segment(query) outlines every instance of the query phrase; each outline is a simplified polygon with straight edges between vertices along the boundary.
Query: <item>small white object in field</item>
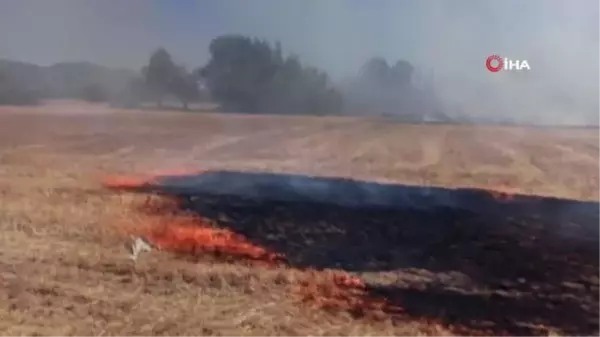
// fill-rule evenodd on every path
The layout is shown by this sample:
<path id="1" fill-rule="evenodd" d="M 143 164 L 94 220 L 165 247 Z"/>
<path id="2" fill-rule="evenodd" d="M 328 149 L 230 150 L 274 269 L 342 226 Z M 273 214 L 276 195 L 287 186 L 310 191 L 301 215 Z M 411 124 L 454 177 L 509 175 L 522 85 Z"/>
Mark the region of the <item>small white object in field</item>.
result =
<path id="1" fill-rule="evenodd" d="M 140 237 L 134 237 L 130 238 L 132 239 L 131 243 L 128 248 L 129 248 L 130 253 L 129 257 L 134 261 L 136 261 L 140 253 L 145 252 L 150 252 L 153 248 L 151 244 L 144 239 Z"/>

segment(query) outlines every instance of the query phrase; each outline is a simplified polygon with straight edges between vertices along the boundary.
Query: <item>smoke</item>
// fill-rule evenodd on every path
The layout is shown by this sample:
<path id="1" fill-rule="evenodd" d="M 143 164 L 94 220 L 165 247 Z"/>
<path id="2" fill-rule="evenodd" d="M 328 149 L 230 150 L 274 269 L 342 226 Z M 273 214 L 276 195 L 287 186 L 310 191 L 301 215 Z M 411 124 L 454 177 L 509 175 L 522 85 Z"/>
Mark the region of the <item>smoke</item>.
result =
<path id="1" fill-rule="evenodd" d="M 49 65 L 60 62 L 79 61 L 87 61 L 104 65 L 137 69 L 148 60 L 150 52 L 157 47 L 163 37 L 161 31 L 165 28 L 157 8 L 153 8 L 148 1 L 88 0 L 54 0 L 48 1 L 22 0 L 8 0 L 0 2 L 0 57 L 42 65 Z"/>
<path id="2" fill-rule="evenodd" d="M 448 1 L 428 15 L 423 22 L 443 23 L 446 28 L 446 33 L 434 24 L 425 32 L 426 50 L 422 58 L 425 64 L 443 63 L 435 66 L 436 86 L 443 102 L 448 105 L 452 103 L 468 115 L 478 114 L 526 123 L 561 124 L 586 124 L 598 122 L 598 1 L 576 1 L 568 3 L 557 1 L 534 1 L 522 2 L 504 1 L 471 3 L 461 2 L 453 3 L 457 8 L 453 11 Z M 532 71 L 520 73 L 511 72 L 489 73 L 483 66 L 483 60 L 492 53 L 513 59 L 528 60 Z"/>
<path id="3" fill-rule="evenodd" d="M 233 24 L 246 31 L 252 31 L 284 41 L 284 45 L 299 52 L 304 60 L 325 68 L 337 79 L 353 75 L 369 57 L 382 56 L 393 64 L 399 59 L 408 60 L 433 80 L 433 87 L 442 104 L 444 112 L 448 115 L 522 123 L 579 125 L 598 123 L 599 4 L 593 0 L 579 0 L 568 2 L 557 0 L 509 1 L 439 0 L 413 1 L 309 1 L 283 3 L 255 1 L 240 14 L 238 2 L 226 2 L 229 11 L 237 14 Z M 494 54 L 518 60 L 528 60 L 532 71 L 489 73 L 484 65 L 486 58 Z"/>
<path id="4" fill-rule="evenodd" d="M 87 0 L 17 1 L 5 0 L 0 5 L 0 56 L 43 64 L 68 60 L 87 60 L 107 65 L 139 68 L 147 60 L 150 50 L 163 45 L 187 66 L 199 66 L 208 60 L 208 44 L 214 36 L 230 33 L 240 33 L 282 42 L 285 52 L 296 52 L 304 62 L 325 69 L 336 82 L 355 74 L 368 58 L 380 55 L 393 64 L 399 59 L 407 60 L 433 81 L 433 88 L 447 114 L 524 123 L 561 124 L 598 124 L 599 4 L 594 0 L 533 0 L 527 1 L 425 0 L 403 1 L 313 0 L 293 1 L 259 0 L 244 2 L 236 0 L 216 1 L 125 1 Z M 529 62 L 532 71 L 489 73 L 484 66 L 485 59 L 492 54 Z"/>

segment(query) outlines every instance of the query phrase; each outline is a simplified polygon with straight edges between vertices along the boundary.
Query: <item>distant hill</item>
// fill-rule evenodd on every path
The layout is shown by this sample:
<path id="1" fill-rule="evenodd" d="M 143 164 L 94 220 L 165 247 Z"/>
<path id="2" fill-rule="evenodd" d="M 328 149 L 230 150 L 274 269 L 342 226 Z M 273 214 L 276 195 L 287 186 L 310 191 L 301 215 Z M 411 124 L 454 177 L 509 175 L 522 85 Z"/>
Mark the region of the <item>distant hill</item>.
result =
<path id="1" fill-rule="evenodd" d="M 138 75 L 134 70 L 111 68 L 87 62 L 69 62 L 59 63 L 49 66 L 39 66 L 34 64 L 4 59 L 0 59 L 0 74 L 7 76 L 21 87 L 34 92 L 42 98 L 81 98 L 85 89 L 91 86 L 101 86 L 112 98 L 127 89 L 128 85 Z"/>

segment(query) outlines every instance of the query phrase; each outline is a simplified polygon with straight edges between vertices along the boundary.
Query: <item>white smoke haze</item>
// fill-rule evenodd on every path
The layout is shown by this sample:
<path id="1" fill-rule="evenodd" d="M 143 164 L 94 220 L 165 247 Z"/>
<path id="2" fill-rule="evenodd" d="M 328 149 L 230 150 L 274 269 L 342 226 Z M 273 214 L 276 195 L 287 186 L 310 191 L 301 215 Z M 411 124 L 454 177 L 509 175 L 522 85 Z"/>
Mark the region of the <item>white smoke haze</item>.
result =
<path id="1" fill-rule="evenodd" d="M 378 0 L 278 1 L 274 0 L 170 1 L 130 0 L 126 1 L 100 0 L 3 0 L 0 4 L 0 57 L 25 61 L 44 65 L 63 61 L 84 60 L 106 65 L 138 69 L 147 61 L 150 51 L 162 45 L 189 67 L 202 66 L 208 59 L 208 45 L 211 39 L 221 34 L 238 33 L 282 42 L 285 52 L 297 53 L 303 62 L 325 69 L 337 81 L 355 74 L 369 57 L 382 56 L 393 65 L 399 58 L 409 61 L 426 74 L 433 74 L 434 87 L 447 114 L 486 118 L 526 123 L 565 124 L 597 124 L 599 104 L 599 5 L 597 0 L 516 0 L 494 1 L 462 0 Z M 511 72 L 489 73 L 484 66 L 485 59 L 492 54 L 529 62 L 532 71 L 521 73 Z"/>

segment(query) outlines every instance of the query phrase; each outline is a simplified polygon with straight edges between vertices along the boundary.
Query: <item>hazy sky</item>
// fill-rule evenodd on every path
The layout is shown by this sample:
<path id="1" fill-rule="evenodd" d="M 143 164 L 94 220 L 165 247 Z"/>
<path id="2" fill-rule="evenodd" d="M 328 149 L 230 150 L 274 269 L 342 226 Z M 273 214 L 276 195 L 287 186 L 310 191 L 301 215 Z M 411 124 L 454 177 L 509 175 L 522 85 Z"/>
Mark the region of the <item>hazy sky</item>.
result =
<path id="1" fill-rule="evenodd" d="M 434 73 L 438 90 L 448 104 L 455 103 L 467 110 L 476 110 L 482 113 L 527 114 L 527 119 L 550 118 L 559 120 L 588 119 L 597 114 L 598 100 L 599 32 L 599 5 L 597 0 L 505 0 L 501 1 L 461 0 L 286 0 L 189 0 L 0 0 L 0 57 L 45 64 L 62 61 L 85 60 L 107 65 L 139 68 L 148 58 L 150 52 L 158 46 L 165 46 L 178 61 L 188 66 L 200 66 L 208 59 L 207 48 L 212 37 L 228 33 L 241 33 L 281 41 L 285 51 L 294 51 L 305 62 L 325 69 L 335 78 L 354 73 L 369 56 L 380 55 L 392 62 L 402 58 Z M 492 54 L 529 61 L 532 69 L 529 73 L 488 73 L 484 66 L 485 58 Z"/>

